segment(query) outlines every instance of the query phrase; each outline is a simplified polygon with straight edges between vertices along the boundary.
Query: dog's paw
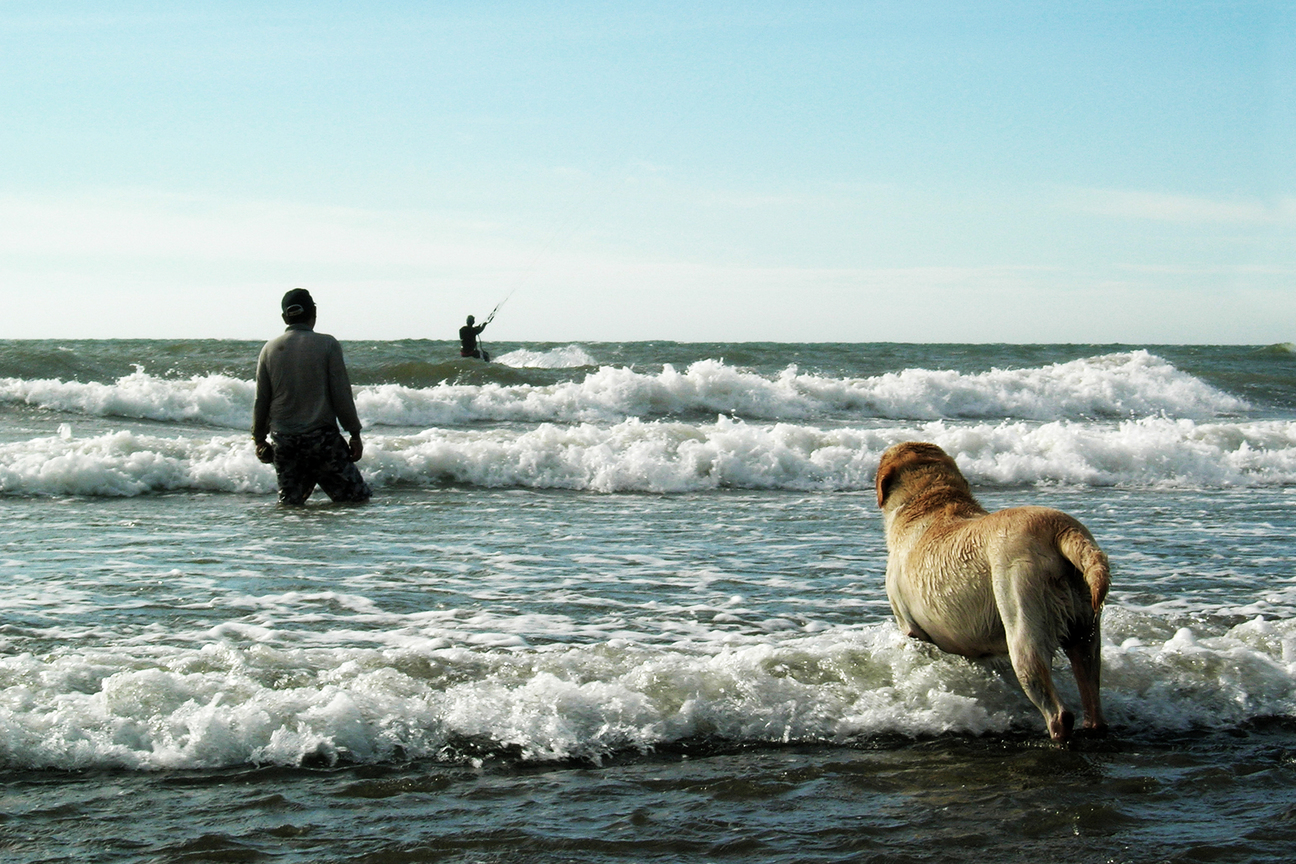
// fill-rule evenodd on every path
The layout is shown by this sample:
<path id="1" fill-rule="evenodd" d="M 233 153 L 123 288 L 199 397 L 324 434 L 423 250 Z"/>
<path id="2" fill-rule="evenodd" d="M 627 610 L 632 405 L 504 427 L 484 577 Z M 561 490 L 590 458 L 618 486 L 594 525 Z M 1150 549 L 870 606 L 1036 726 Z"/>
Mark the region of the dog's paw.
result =
<path id="1" fill-rule="evenodd" d="M 1086 720 L 1083 725 L 1081 730 L 1086 737 L 1103 738 L 1108 735 L 1108 727 L 1106 723 L 1091 723 Z"/>
<path id="2" fill-rule="evenodd" d="M 1061 714 L 1054 718 L 1050 718 L 1048 725 L 1051 739 L 1055 742 L 1060 743 L 1065 743 L 1071 735 L 1074 725 L 1074 715 L 1069 711 L 1063 710 Z"/>

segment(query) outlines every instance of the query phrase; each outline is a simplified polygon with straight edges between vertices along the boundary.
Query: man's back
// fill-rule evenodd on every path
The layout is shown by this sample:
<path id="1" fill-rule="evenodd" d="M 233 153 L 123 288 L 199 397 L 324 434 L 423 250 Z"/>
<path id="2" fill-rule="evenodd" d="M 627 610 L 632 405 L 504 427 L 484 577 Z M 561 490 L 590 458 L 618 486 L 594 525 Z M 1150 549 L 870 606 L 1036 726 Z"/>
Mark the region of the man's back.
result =
<path id="1" fill-rule="evenodd" d="M 293 324 L 286 332 L 266 343 L 258 359 L 257 374 L 257 399 L 254 411 L 254 430 L 266 423 L 271 432 L 297 434 L 324 428 L 336 428 L 338 422 L 351 433 L 358 433 L 361 427 L 355 408 L 340 345 L 333 336 L 315 332 L 306 325 Z"/>
<path id="2" fill-rule="evenodd" d="M 475 327 L 471 325 L 466 325 L 460 328 L 459 333 L 461 344 L 461 350 L 466 351 L 476 350 L 477 345 L 477 334 L 485 327 Z"/>

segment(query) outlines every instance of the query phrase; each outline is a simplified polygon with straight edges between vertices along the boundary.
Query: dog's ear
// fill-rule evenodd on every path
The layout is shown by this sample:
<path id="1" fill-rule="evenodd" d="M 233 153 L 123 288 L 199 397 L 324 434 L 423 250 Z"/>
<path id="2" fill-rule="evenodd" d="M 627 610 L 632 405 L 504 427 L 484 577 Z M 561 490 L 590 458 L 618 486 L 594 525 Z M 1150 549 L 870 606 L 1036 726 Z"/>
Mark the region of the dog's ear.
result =
<path id="1" fill-rule="evenodd" d="M 883 507 L 889 486 L 899 469 L 895 460 L 884 460 L 879 466 L 875 481 L 877 496 L 877 504 L 879 508 Z"/>
<path id="2" fill-rule="evenodd" d="M 875 480 L 878 507 L 882 508 L 893 484 L 902 470 L 907 467 L 913 461 L 912 442 L 907 442 L 889 447 L 881 457 Z"/>
<path id="3" fill-rule="evenodd" d="M 926 464 L 937 463 L 947 465 L 961 480 L 961 475 L 952 459 L 937 445 L 924 442 L 906 442 L 893 446 L 883 453 L 875 480 L 879 509 L 883 506 L 892 485 L 902 471 L 909 468 Z"/>

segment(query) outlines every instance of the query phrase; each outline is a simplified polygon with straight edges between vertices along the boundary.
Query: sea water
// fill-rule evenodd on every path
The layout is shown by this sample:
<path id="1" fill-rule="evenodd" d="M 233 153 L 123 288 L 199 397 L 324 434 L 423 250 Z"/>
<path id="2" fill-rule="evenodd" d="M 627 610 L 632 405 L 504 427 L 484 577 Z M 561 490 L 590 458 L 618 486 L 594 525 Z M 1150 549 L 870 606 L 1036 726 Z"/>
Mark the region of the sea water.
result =
<path id="1" fill-rule="evenodd" d="M 1296 844 L 1296 355 L 1291 347 L 681 344 L 492 345 L 499 363 L 463 360 L 444 342 L 343 342 L 367 442 L 361 469 L 377 491 L 368 505 L 332 505 L 319 491 L 304 509 L 276 505 L 273 471 L 256 460 L 249 435 L 257 343 L 217 341 L 0 342 L 0 861 L 841 861 L 845 860 L 1288 861 Z M 1087 524 L 1112 559 L 1113 587 L 1103 618 L 1103 699 L 1112 734 L 1056 748 L 1004 662 L 971 662 L 899 635 L 882 586 L 886 550 L 871 482 L 883 449 L 913 439 L 933 441 L 955 456 L 987 508 L 1039 503 L 1069 511 Z M 1065 659 L 1054 665 L 1064 699 L 1079 708 Z"/>

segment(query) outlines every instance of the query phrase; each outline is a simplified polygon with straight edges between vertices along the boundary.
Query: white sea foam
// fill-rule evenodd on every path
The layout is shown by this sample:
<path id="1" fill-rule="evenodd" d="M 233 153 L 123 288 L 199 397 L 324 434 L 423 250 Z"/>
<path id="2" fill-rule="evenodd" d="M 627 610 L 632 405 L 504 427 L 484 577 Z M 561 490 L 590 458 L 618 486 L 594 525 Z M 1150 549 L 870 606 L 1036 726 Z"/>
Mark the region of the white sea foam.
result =
<path id="1" fill-rule="evenodd" d="M 979 374 L 913 369 L 867 378 L 829 378 L 788 367 L 776 376 L 764 376 L 714 360 L 697 361 L 681 372 L 668 364 L 657 374 L 620 367 L 602 367 L 578 380 L 547 385 L 442 384 L 422 389 L 393 384 L 356 387 L 356 404 L 365 425 L 428 427 L 490 422 L 615 423 L 625 419 L 724 413 L 749 419 L 804 420 L 825 417 L 897 419 L 1114 419 L 1160 415 L 1205 420 L 1246 411 L 1246 403 L 1209 385 L 1143 350 L 1020 370 L 994 370 Z M 0 401 L 92 415 L 203 423 L 220 427 L 243 428 L 250 426 L 254 384 L 215 374 L 182 379 L 155 377 L 138 370 L 112 384 L 16 379 L 0 379 Z M 510 365 L 587 365 L 583 350 L 575 346 L 539 355 L 520 350 L 505 356 Z"/>
<path id="2" fill-rule="evenodd" d="M 878 735 L 988 734 L 1014 729 L 1044 734 L 1042 720 L 1003 667 L 972 662 L 902 637 L 889 623 L 732 646 L 719 643 L 691 649 L 647 646 L 624 641 L 511 650 L 415 645 L 399 649 L 288 649 L 216 639 L 200 649 L 156 649 L 147 653 L 69 649 L 50 656 L 12 655 L 0 658 L 0 763 L 12 768 L 205 768 L 245 764 L 293 765 L 315 759 L 369 761 L 411 758 L 463 758 L 462 745 L 520 754 L 524 760 L 589 759 L 709 736 L 747 743 L 847 743 Z M 1156 637 L 1163 624 L 1114 610 L 1103 653 L 1105 708 L 1118 736 L 1228 726 L 1296 711 L 1296 622 L 1257 619 L 1212 636 L 1184 628 Z M 1056 677 L 1072 704 L 1077 701 L 1061 667 Z"/>
<path id="3" fill-rule="evenodd" d="M 555 369 L 589 367 L 598 365 L 592 356 L 581 346 L 573 344 L 541 352 L 527 349 L 516 349 L 494 358 L 494 362 L 516 368 L 534 368 Z"/>
<path id="4" fill-rule="evenodd" d="M 1178 370 L 1163 359 L 1142 349 L 1017 370 L 994 370 L 978 374 L 912 369 L 855 382 L 845 382 L 877 417 L 922 419 L 1010 417 L 1041 420 L 1065 418 L 1126 418 L 1159 414 L 1200 419 L 1245 411 L 1247 403 Z M 837 381 L 828 378 L 827 394 L 820 388 L 806 388 L 823 400 L 850 400 Z"/>
<path id="5" fill-rule="evenodd" d="M 823 377 L 788 367 L 772 379 L 715 360 L 697 361 L 681 372 L 669 365 L 655 375 L 619 367 L 603 367 L 581 380 L 546 386 L 451 385 L 417 389 L 393 385 L 362 389 L 356 398 L 361 414 L 372 422 L 390 425 L 451 425 L 483 420 L 537 422 L 609 422 L 629 417 L 722 413 L 753 419 L 806 419 L 824 415 L 892 419 L 964 419 L 1010 417 L 1035 420 L 1138 417 L 1158 414 L 1204 420 L 1245 411 L 1246 403 L 1184 373 L 1144 350 L 1019 370 L 995 370 L 979 374 L 913 369 L 862 379 Z"/>
<path id="6" fill-rule="evenodd" d="M 0 445 L 0 493 L 26 495 L 132 496 L 152 492 L 183 489 L 234 492 L 268 492 L 275 488 L 273 470 L 257 461 L 246 437 L 228 436 L 207 438 L 161 437 L 123 431 L 79 439 L 70 425 L 63 425 L 58 436 Z"/>
<path id="7" fill-rule="evenodd" d="M 169 421 L 191 421 L 222 427 L 249 427 L 255 390 L 254 382 L 213 374 L 180 379 L 156 377 L 137 367 L 136 371 L 109 384 L 43 379 L 0 378 L 0 403 L 26 404 L 47 409 L 99 417 L 115 417 Z"/>
<path id="8" fill-rule="evenodd" d="M 1199 488 L 1296 484 L 1296 421 L 1199 422 L 1153 417 L 1115 423 L 954 423 L 946 421 L 872 428 L 824 428 L 786 423 L 759 424 L 719 417 L 713 424 L 630 420 L 610 426 L 542 424 L 535 428 L 435 429 L 408 436 L 370 436 L 361 469 L 375 486 L 459 483 L 485 487 L 553 488 L 605 492 L 683 492 L 719 489 L 857 490 L 870 488 L 882 451 L 903 440 L 931 440 L 951 453 L 974 485 L 1053 484 L 1103 486 Z M 0 445 L 0 493 L 19 495 L 128 495 L 180 489 L 267 494 L 274 489 L 273 469 L 257 462 L 248 436 L 166 437 L 123 431 L 81 438 L 70 427 L 58 435 Z"/>

